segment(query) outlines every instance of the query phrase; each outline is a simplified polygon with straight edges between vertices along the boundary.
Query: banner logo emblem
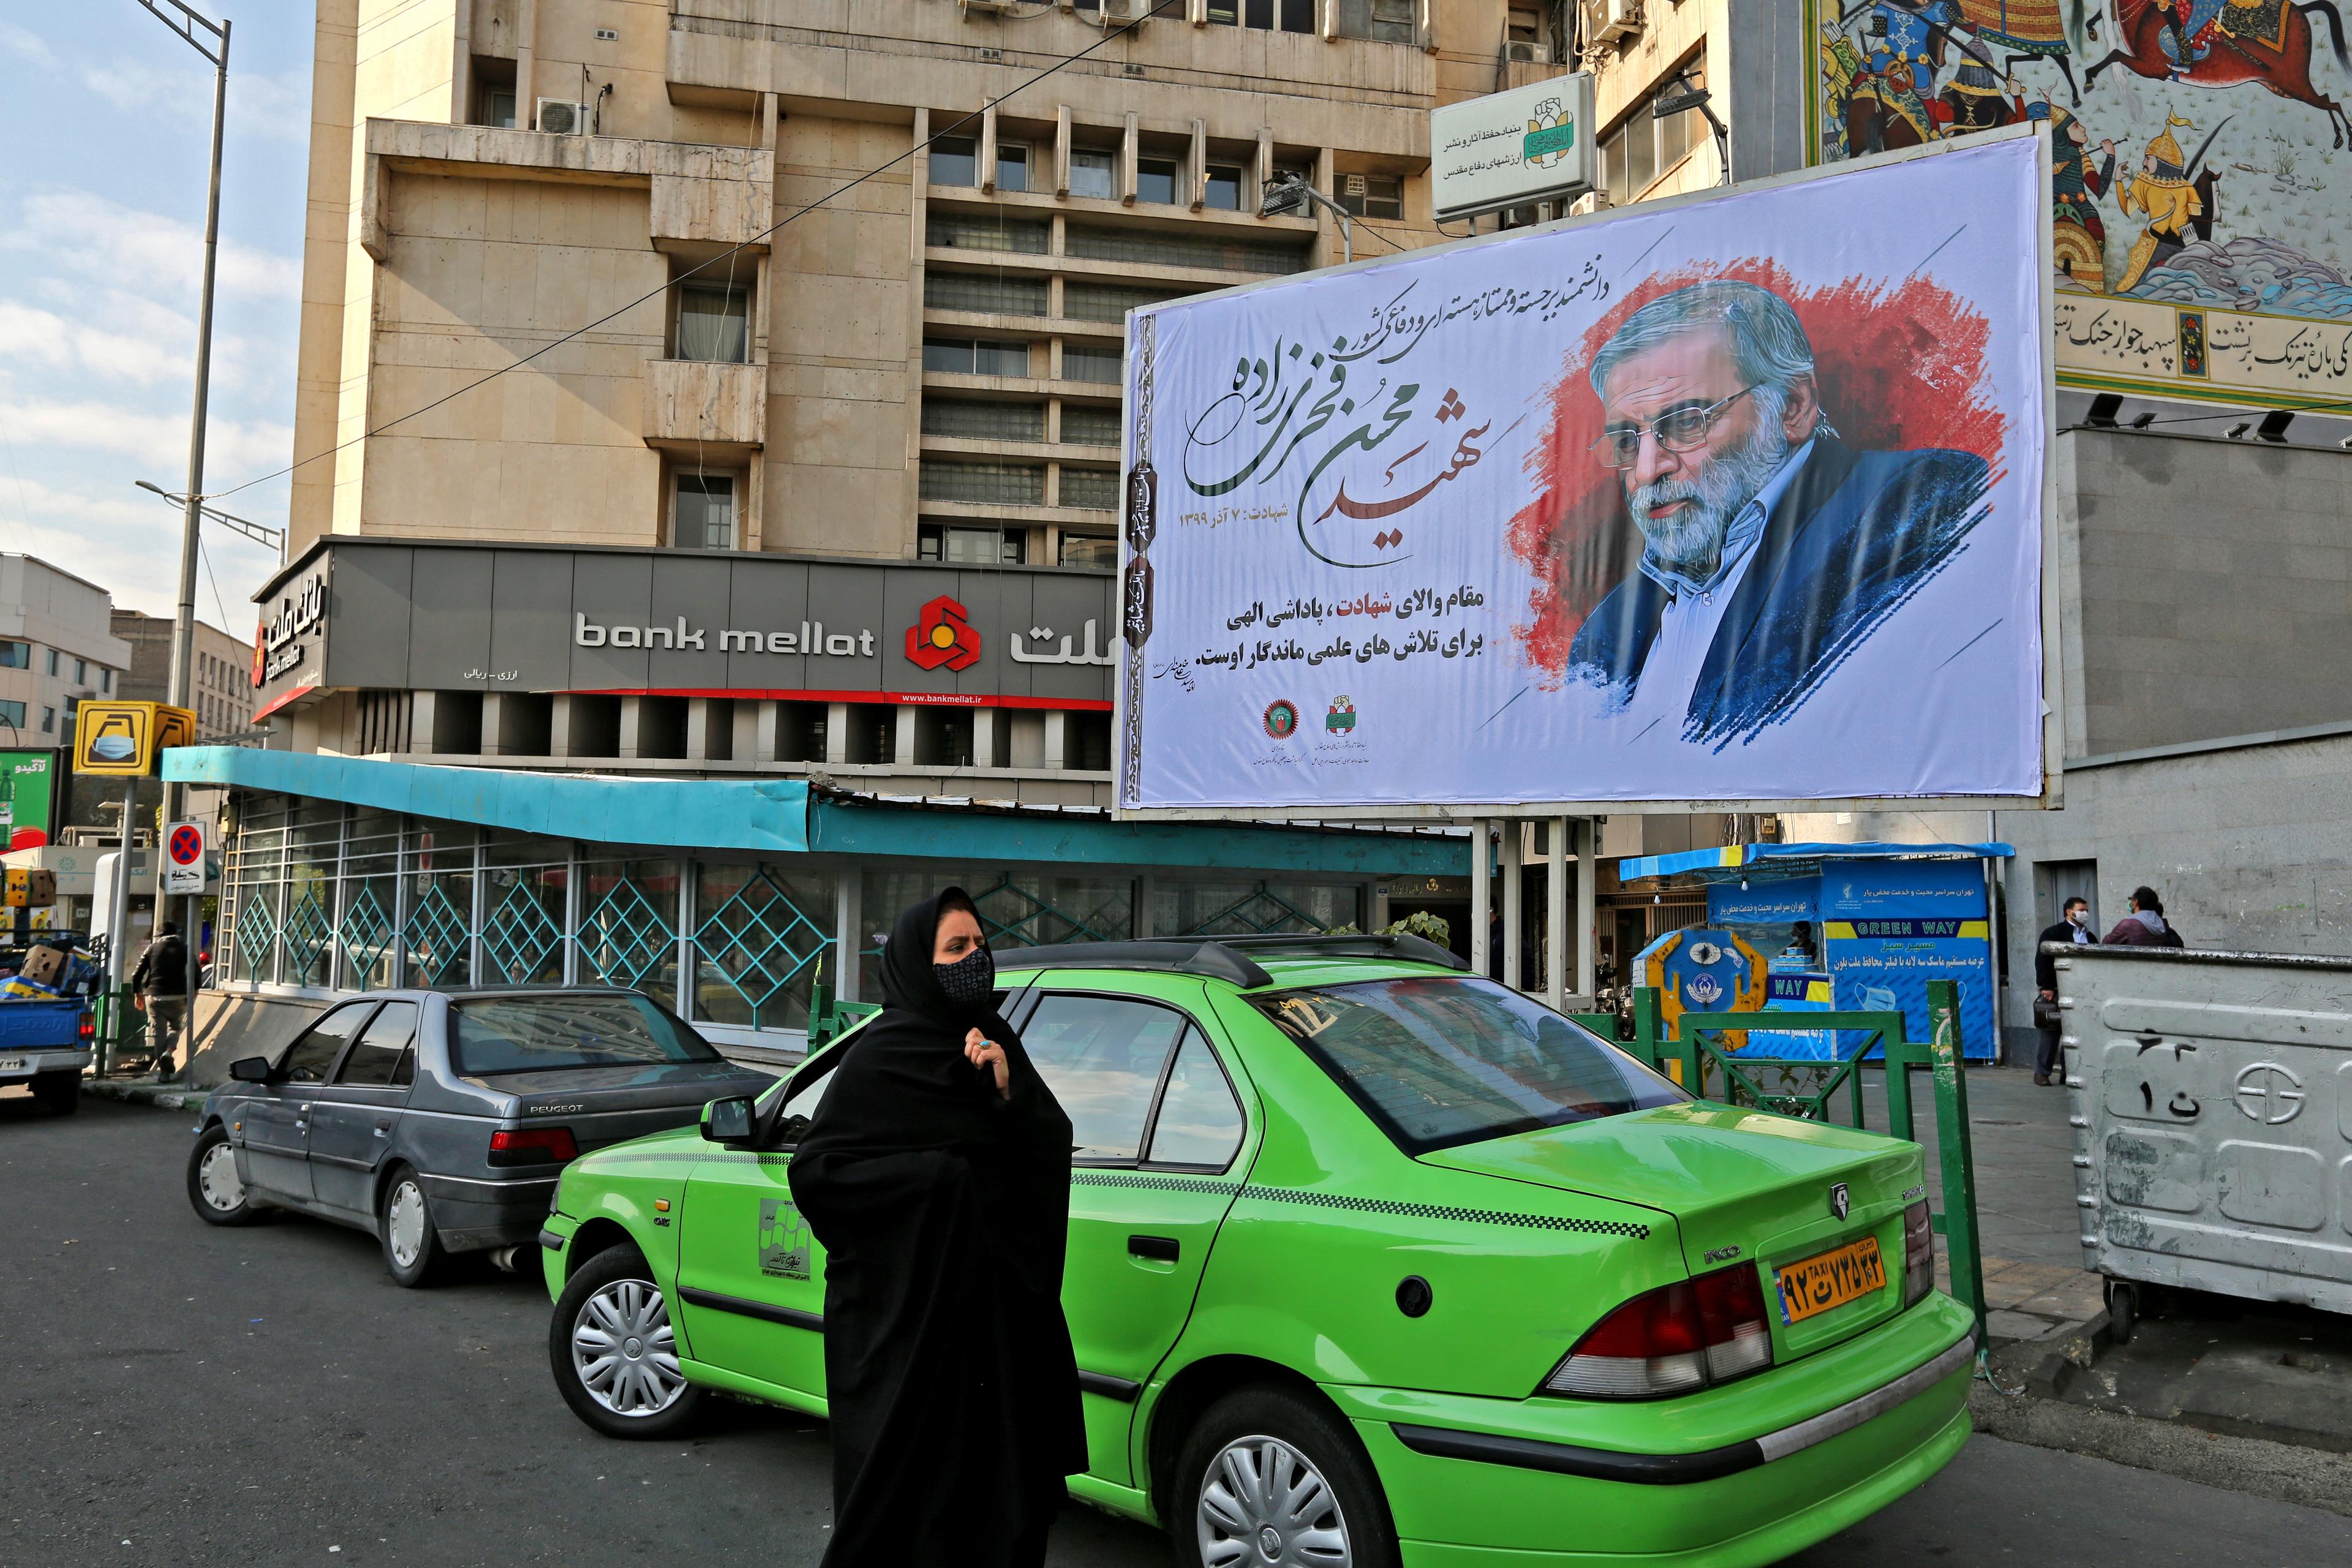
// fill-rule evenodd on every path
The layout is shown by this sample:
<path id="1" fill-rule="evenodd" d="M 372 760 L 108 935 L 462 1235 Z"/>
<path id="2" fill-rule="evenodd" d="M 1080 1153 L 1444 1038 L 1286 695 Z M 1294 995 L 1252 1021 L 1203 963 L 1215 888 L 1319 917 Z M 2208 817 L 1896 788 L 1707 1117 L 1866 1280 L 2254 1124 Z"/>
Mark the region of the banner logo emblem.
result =
<path id="1" fill-rule="evenodd" d="M 908 628 L 906 637 L 906 658 L 927 672 L 943 668 L 954 673 L 967 669 L 978 660 L 982 647 L 980 633 L 969 625 L 965 607 L 953 598 L 942 595 L 922 605 L 916 626 Z"/>
<path id="2" fill-rule="evenodd" d="M 1334 734 L 1352 731 L 1357 721 L 1357 715 L 1349 697 L 1342 695 L 1336 698 L 1331 704 L 1326 718 L 1327 731 Z"/>
<path id="3" fill-rule="evenodd" d="M 1294 734 L 1298 726 L 1299 715 L 1296 705 L 1287 700 L 1278 700 L 1265 709 L 1263 718 L 1263 726 L 1265 733 L 1272 739 L 1284 740 Z"/>

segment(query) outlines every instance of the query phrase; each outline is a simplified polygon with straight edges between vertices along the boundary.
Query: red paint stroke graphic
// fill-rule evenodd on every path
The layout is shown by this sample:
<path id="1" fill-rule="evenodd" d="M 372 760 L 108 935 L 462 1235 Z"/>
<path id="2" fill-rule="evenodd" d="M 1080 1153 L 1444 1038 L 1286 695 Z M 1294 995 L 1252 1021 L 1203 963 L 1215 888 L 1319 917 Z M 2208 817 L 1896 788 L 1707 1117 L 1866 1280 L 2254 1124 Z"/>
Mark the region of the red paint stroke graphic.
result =
<path id="1" fill-rule="evenodd" d="M 1990 404 L 1984 363 L 1990 329 L 1986 318 L 1954 294 L 1923 279 L 1891 289 L 1860 277 L 1807 290 L 1768 258 L 1750 258 L 1718 266 L 1700 264 L 1651 278 L 1626 292 L 1570 352 L 1547 400 L 1550 426 L 1528 461 L 1537 498 L 1511 520 L 1509 544 L 1538 578 L 1528 605 L 1531 619 L 1514 629 L 1543 685 L 1559 684 L 1578 627 L 1639 560 L 1640 536 L 1627 511 L 1619 478 L 1589 451 L 1603 425 L 1599 399 L 1586 375 L 1591 358 L 1633 312 L 1663 293 L 1711 278 L 1734 279 L 1769 288 L 1790 302 L 1813 347 L 1822 414 L 1847 445 L 1858 450 L 1939 447 L 1978 454 L 1999 479 L 2008 419 Z"/>

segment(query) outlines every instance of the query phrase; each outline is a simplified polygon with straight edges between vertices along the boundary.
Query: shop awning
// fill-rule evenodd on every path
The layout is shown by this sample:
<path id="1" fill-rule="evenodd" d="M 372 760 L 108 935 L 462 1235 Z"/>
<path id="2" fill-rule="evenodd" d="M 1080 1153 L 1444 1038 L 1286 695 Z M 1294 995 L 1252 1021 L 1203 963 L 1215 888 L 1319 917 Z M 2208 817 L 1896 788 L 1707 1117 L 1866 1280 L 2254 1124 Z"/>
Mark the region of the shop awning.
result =
<path id="1" fill-rule="evenodd" d="M 1737 846 L 1658 856 L 1624 858 L 1617 864 L 1621 882 L 1693 872 L 1752 869 L 1773 862 L 1772 870 L 1801 875 L 1826 859 L 1936 859 L 2006 858 L 2015 854 L 2012 846 L 1998 842 L 1969 844 L 1940 843 L 1911 844 L 1869 841 L 1853 843 L 1820 842 Z"/>
<path id="2" fill-rule="evenodd" d="M 1199 822 L 1120 822 L 1101 809 L 858 794 L 788 779 L 671 779 L 404 763 L 235 747 L 173 748 L 163 754 L 168 780 L 259 790 L 533 834 L 608 844 L 689 849 L 907 857 L 951 861 L 1029 862 L 1385 876 L 1465 875 L 1469 842 L 1465 829 Z"/>

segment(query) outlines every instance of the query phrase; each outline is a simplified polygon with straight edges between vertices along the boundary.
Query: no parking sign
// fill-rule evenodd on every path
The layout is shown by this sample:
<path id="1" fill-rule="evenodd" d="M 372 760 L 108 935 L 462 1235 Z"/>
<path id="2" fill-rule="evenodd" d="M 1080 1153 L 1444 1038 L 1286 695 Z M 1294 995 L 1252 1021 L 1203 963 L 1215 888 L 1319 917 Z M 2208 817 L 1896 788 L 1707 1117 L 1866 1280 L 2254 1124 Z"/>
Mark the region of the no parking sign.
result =
<path id="1" fill-rule="evenodd" d="M 166 833 L 162 892 L 167 896 L 203 893 L 205 880 L 205 837 L 202 823 L 192 819 L 171 823 Z"/>

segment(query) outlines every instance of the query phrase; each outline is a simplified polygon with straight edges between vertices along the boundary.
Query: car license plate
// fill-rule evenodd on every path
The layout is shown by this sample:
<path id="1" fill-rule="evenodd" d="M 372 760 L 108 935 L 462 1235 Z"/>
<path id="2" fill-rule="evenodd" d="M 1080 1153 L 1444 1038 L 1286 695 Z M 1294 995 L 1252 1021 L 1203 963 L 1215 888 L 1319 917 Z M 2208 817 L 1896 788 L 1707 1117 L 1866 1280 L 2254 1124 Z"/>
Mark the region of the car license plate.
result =
<path id="1" fill-rule="evenodd" d="M 1886 1280 L 1877 1238 L 1869 1237 L 1775 1269 L 1775 1280 L 1784 1323 L 1791 1324 L 1861 1298 L 1885 1286 Z"/>
<path id="2" fill-rule="evenodd" d="M 22 1071 L 27 1067 L 27 1059 L 21 1058 L 0 1058 L 0 1072 Z"/>

